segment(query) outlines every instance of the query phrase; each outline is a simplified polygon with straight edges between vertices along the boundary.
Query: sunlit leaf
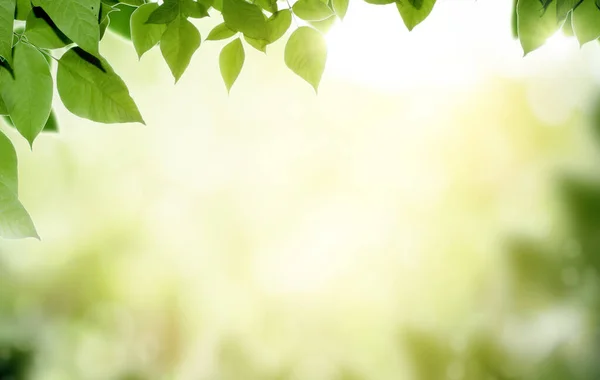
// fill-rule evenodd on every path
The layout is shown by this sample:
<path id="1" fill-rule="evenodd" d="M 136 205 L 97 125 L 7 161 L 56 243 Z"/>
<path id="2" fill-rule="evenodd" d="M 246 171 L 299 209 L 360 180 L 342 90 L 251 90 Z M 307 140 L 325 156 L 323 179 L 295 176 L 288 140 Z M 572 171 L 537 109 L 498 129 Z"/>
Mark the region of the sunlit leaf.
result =
<path id="1" fill-rule="evenodd" d="M 398 0 L 396 3 L 399 12 L 407 28 L 411 30 L 419 24 L 428 17 L 432 10 L 437 0 L 422 0 L 418 1 L 412 0 Z"/>
<path id="2" fill-rule="evenodd" d="M 141 58 L 143 54 L 158 44 L 163 34 L 167 28 L 167 26 L 163 24 L 146 24 L 145 22 L 153 11 L 158 8 L 158 4 L 154 3 L 149 3 L 139 7 L 133 13 L 131 17 L 131 36 L 136 51 L 139 58 Z"/>
<path id="3" fill-rule="evenodd" d="M 98 122 L 105 123 L 144 122 L 135 103 L 131 97 L 125 84 L 104 59 L 96 59 L 78 48 L 72 48 L 62 56 L 59 62 L 57 74 L 57 88 L 62 101 L 66 108 L 72 113 L 78 116 Z"/>
<path id="4" fill-rule="evenodd" d="M 50 113 L 52 101 L 53 83 L 48 63 L 41 53 L 35 48 L 30 45 L 19 43 L 14 47 L 14 77 L 7 69 L 0 69 L 0 92 L 12 121 L 21 134 L 32 145 L 35 138 L 42 130 Z"/>
<path id="5" fill-rule="evenodd" d="M 195 26 L 185 19 L 181 18 L 177 18 L 176 20 L 169 24 L 160 41 L 160 47 L 162 54 L 170 69 L 174 77 L 176 82 L 179 80 L 188 66 L 194 53 L 200 46 L 201 42 L 201 38 L 200 34 Z"/>
<path id="6" fill-rule="evenodd" d="M 559 27 L 556 16 L 556 3 L 552 2 L 545 11 L 538 0 L 519 0 L 517 7 L 518 23 L 518 29 L 519 39 L 525 54 L 527 54 L 532 51 L 543 45 L 547 39 L 555 33 Z"/>
<path id="7" fill-rule="evenodd" d="M 327 48 L 325 40 L 322 34 L 313 28 L 307 27 L 300 27 L 293 32 L 288 41 L 285 48 L 284 57 L 285 63 L 291 70 L 309 83 L 317 91 L 325 66 L 327 58 Z"/>
<path id="8" fill-rule="evenodd" d="M 319 21 L 328 18 L 333 15 L 333 11 L 324 3 L 320 0 L 299 0 L 292 6 L 293 13 L 300 18 L 304 20 L 311 21 Z"/>
<path id="9" fill-rule="evenodd" d="M 255 39 L 245 36 L 244 35 L 244 40 L 250 45 L 257 50 L 263 53 L 266 53 L 266 48 L 268 44 L 268 41 Z"/>
<path id="10" fill-rule="evenodd" d="M 12 52 L 13 30 L 14 19 L 16 3 L 15 0 L 2 0 L 0 3 L 0 57 L 4 58 L 12 67 Z"/>
<path id="11" fill-rule="evenodd" d="M 268 34 L 266 18 L 259 7 L 253 4 L 248 3 L 243 0 L 223 0 L 223 17 L 226 24 L 232 30 L 241 32 L 246 36 L 257 39 L 268 39 Z"/>
<path id="12" fill-rule="evenodd" d="M 213 28 L 209 33 L 208 38 L 207 36 L 206 40 L 221 40 L 229 38 L 233 36 L 237 33 L 229 28 L 225 23 L 221 23 Z"/>
<path id="13" fill-rule="evenodd" d="M 600 35 L 600 10 L 596 5 L 594 0 L 584 0 L 573 12 L 572 19 L 573 31 L 579 42 L 582 45 L 590 41 L 597 39 Z"/>
<path id="14" fill-rule="evenodd" d="M 52 49 L 61 48 L 73 42 L 58 29 L 54 23 L 41 7 L 35 7 L 28 17 L 26 23 L 25 35 L 28 41 L 41 48 Z"/>
<path id="15" fill-rule="evenodd" d="M 138 8 L 127 5 L 120 4 L 115 7 L 118 11 L 112 12 L 107 16 L 110 20 L 108 27 L 109 30 L 114 33 L 131 41 L 131 32 L 130 23 L 131 17 L 133 13 Z"/>
<path id="16" fill-rule="evenodd" d="M 267 40 L 271 43 L 275 42 L 282 37 L 291 26 L 292 18 L 292 14 L 290 10 L 286 9 L 274 13 L 268 20 L 267 23 L 268 36 Z"/>
<path id="17" fill-rule="evenodd" d="M 349 4 L 349 0 L 332 0 L 332 3 L 333 9 L 338 17 L 342 20 L 346 15 Z"/>
<path id="18" fill-rule="evenodd" d="M 241 72 L 245 58 L 245 52 L 241 40 L 237 38 L 225 46 L 220 53 L 219 61 L 220 71 L 223 79 L 228 91 L 228 93 Z"/>
<path id="19" fill-rule="evenodd" d="M 17 156 L 12 143 L 6 135 L 0 131 L 0 183 L 6 186 L 11 191 L 16 194 L 18 194 L 18 179 Z"/>
<path id="20" fill-rule="evenodd" d="M 39 238 L 30 216 L 18 199 L 17 194 L 12 191 L 5 185 L 0 182 L 0 236 L 4 238 L 17 239 L 29 237 Z"/>

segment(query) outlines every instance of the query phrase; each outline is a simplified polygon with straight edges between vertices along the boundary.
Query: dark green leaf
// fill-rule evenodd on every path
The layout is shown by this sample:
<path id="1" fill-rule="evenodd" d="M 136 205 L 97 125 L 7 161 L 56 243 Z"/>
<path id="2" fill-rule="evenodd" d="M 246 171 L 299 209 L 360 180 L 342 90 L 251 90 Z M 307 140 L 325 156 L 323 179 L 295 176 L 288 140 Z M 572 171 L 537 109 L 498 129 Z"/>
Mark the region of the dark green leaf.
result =
<path id="1" fill-rule="evenodd" d="M 179 15 L 181 10 L 180 7 L 180 0 L 165 0 L 165 2 L 152 12 L 145 23 L 154 24 L 167 24 L 175 20 Z"/>
<path id="2" fill-rule="evenodd" d="M 14 17 L 18 20 L 26 20 L 32 8 L 31 1 L 32 0 L 17 0 L 16 3 L 16 17 Z"/>
<path id="3" fill-rule="evenodd" d="M 131 17 L 133 13 L 138 8 L 123 4 L 120 4 L 115 7 L 118 11 L 112 12 L 107 16 L 110 20 L 108 27 L 109 30 L 114 33 L 131 41 L 131 32 L 130 23 Z"/>

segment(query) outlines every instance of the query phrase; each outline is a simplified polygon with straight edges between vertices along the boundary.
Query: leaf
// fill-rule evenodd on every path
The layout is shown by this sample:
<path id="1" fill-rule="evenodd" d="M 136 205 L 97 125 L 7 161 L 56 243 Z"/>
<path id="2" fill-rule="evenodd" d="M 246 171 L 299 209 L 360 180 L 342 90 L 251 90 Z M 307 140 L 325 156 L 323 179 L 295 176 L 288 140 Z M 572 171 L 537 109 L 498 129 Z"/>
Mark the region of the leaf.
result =
<path id="1" fill-rule="evenodd" d="M 32 9 L 31 0 L 17 0 L 16 3 L 16 14 L 15 19 L 20 20 L 26 20 L 29 14 L 29 13 Z"/>
<path id="2" fill-rule="evenodd" d="M 519 39 L 525 55 L 543 45 L 547 39 L 555 33 L 559 26 L 556 17 L 556 3 L 552 2 L 545 11 L 539 0 L 519 0 L 517 5 L 518 29 Z"/>
<path id="3" fill-rule="evenodd" d="M 160 48 L 163 56 L 175 78 L 175 83 L 179 80 L 188 66 L 195 51 L 200 47 L 201 37 L 195 26 L 184 18 L 178 18 L 169 24 L 160 41 Z"/>
<path id="4" fill-rule="evenodd" d="M 223 8 L 222 15 L 227 26 L 234 31 L 238 31 L 249 37 L 257 39 L 267 39 L 268 35 L 267 24 L 266 19 L 260 8 L 243 0 L 223 0 Z"/>
<path id="5" fill-rule="evenodd" d="M 365 0 L 366 3 L 377 5 L 385 5 L 394 3 L 397 0 Z"/>
<path id="6" fill-rule="evenodd" d="M 57 84 L 58 92 L 65 107 L 73 114 L 96 122 L 107 123 L 144 122 L 134 101 L 131 97 L 125 84 L 104 59 L 96 59 L 79 48 L 72 48 L 63 55 L 59 61 L 57 73 Z"/>
<path id="7" fill-rule="evenodd" d="M 31 146 L 36 137 L 42 130 L 48 118 L 51 109 L 53 89 L 53 84 L 48 63 L 41 53 L 34 47 L 20 42 L 14 48 L 14 77 L 7 69 L 2 69 L 0 73 L 0 92 L 9 114 L 15 126 L 22 136 L 26 138 Z"/>
<path id="8" fill-rule="evenodd" d="M 255 39 L 245 36 L 244 37 L 245 41 L 254 48 L 259 51 L 266 54 L 266 46 L 267 46 L 269 42 L 265 40 L 261 40 Z"/>
<path id="9" fill-rule="evenodd" d="M 321 33 L 310 27 L 303 26 L 295 30 L 290 37 L 286 45 L 284 53 L 284 59 L 286 64 L 291 70 L 310 84 L 317 91 L 325 66 L 327 58 L 327 48 L 325 40 Z"/>
<path id="10" fill-rule="evenodd" d="M 241 72 L 245 58 L 245 52 L 241 40 L 237 38 L 225 46 L 220 53 L 219 62 L 221 75 L 229 92 Z"/>
<path id="11" fill-rule="evenodd" d="M 435 4 L 436 0 L 420 0 L 418 3 L 414 0 L 398 0 L 396 3 L 399 12 L 406 26 L 410 31 L 428 17 L 433 8 Z"/>
<path id="12" fill-rule="evenodd" d="M 163 4 L 161 5 L 150 14 L 146 23 L 151 24 L 167 24 L 175 20 L 179 16 L 180 12 L 180 4 L 179 0 L 165 0 Z"/>
<path id="13" fill-rule="evenodd" d="M 141 6 L 145 4 L 145 1 L 143 0 L 120 0 L 120 4 L 121 3 L 137 7 Z"/>
<path id="14" fill-rule="evenodd" d="M 16 194 L 9 189 L 4 184 L 0 184 L 0 236 L 4 238 L 17 239 L 31 237 L 39 239 L 37 232 L 29 215 L 23 206 L 19 201 Z"/>
<path id="15" fill-rule="evenodd" d="M 581 45 L 600 37 L 600 10 L 595 4 L 594 0 L 585 0 L 573 11 L 572 22 L 574 33 Z"/>
<path id="16" fill-rule="evenodd" d="M 316 21 L 323 20 L 330 17 L 334 14 L 332 10 L 325 3 L 320 0 L 299 0 L 292 6 L 292 10 L 295 15 L 304 20 L 311 21 Z"/>
<path id="17" fill-rule="evenodd" d="M 310 21 L 309 23 L 318 30 L 322 33 L 324 34 L 328 33 L 331 28 L 334 24 L 336 20 L 336 17 L 337 16 L 333 15 L 328 18 L 323 20 L 317 21 Z"/>
<path id="18" fill-rule="evenodd" d="M 6 60 L 12 68 L 13 65 L 12 54 L 13 28 L 16 3 L 15 0 L 2 0 L 0 3 L 0 56 Z"/>
<path id="19" fill-rule="evenodd" d="M 47 121 L 43 129 L 43 132 L 50 132 L 50 133 L 54 132 L 58 132 L 59 128 L 59 125 L 58 120 L 54 111 L 55 110 L 51 110 L 51 112 Z"/>
<path id="20" fill-rule="evenodd" d="M 54 22 L 59 29 L 70 39 L 76 43 L 82 49 L 95 56 L 99 57 L 99 45 L 100 33 L 98 25 L 98 19 L 100 8 L 100 0 L 33 0 L 34 6 L 41 6 Z"/>
<path id="21" fill-rule="evenodd" d="M 54 23 L 41 7 L 35 7 L 30 13 L 27 19 L 26 24 L 25 35 L 28 41 L 40 48 L 53 49 L 61 48 L 73 42 L 58 29 Z"/>
<path id="22" fill-rule="evenodd" d="M 1 95 L 0 97 L 0 115 L 8 115 L 8 110 L 6 105 L 4 101 L 3 102 Z"/>
<path id="23" fill-rule="evenodd" d="M 139 59 L 143 54 L 158 44 L 167 26 L 163 24 L 146 24 L 145 22 L 153 11 L 158 8 L 158 4 L 154 3 L 149 3 L 141 6 L 134 11 L 131 17 L 131 37 Z"/>
<path id="24" fill-rule="evenodd" d="M 204 5 L 198 2 L 190 0 L 183 0 L 183 2 L 181 5 L 181 13 L 187 17 L 198 18 L 203 18 L 209 16 L 207 9 Z"/>
<path id="25" fill-rule="evenodd" d="M 273 14 L 267 21 L 268 39 L 269 43 L 273 43 L 279 39 L 284 35 L 291 25 L 292 19 L 292 12 L 288 9 L 284 9 Z"/>
<path id="26" fill-rule="evenodd" d="M 333 9 L 339 18 L 343 20 L 347 12 L 348 7 L 349 3 L 349 0 L 332 0 L 332 3 Z"/>
<path id="27" fill-rule="evenodd" d="M 15 194 L 18 194 L 18 181 L 17 158 L 16 152 L 12 144 L 12 143 L 6 135 L 0 131 L 0 184 L 2 184 Z"/>
<path id="28" fill-rule="evenodd" d="M 277 1 L 275 0 L 257 0 L 253 2 L 255 3 L 254 4 L 258 5 L 259 7 L 271 13 L 274 13 L 278 11 Z"/>
<path id="29" fill-rule="evenodd" d="M 568 13 L 578 6 L 580 5 L 583 0 L 556 0 L 557 2 L 556 8 L 557 12 L 557 18 L 558 22 L 563 22 L 567 17 Z"/>
<path id="30" fill-rule="evenodd" d="M 573 27 L 572 22 L 572 12 L 567 15 L 567 16 L 563 25 L 562 29 L 561 29 L 564 35 L 569 37 L 573 37 L 574 35 Z"/>
<path id="31" fill-rule="evenodd" d="M 123 37 L 128 40 L 131 40 L 131 35 L 130 22 L 133 12 L 138 8 L 123 4 L 119 4 L 113 8 L 119 11 L 115 12 L 111 12 L 108 16 L 110 20 L 108 25 L 108 29 L 112 32 Z"/>
<path id="32" fill-rule="evenodd" d="M 209 33 L 208 38 L 207 36 L 206 40 L 221 40 L 229 38 L 233 36 L 237 33 L 229 28 L 225 23 L 221 23 L 213 28 Z"/>

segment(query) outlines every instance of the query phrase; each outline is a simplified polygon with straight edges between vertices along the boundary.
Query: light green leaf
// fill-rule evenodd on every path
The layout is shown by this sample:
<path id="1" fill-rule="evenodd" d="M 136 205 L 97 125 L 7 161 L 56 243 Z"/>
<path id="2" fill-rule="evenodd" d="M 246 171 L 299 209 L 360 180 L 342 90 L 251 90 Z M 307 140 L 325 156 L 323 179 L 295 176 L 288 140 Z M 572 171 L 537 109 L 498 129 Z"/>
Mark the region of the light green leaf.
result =
<path id="1" fill-rule="evenodd" d="M 131 34 L 133 43 L 139 59 L 146 52 L 159 43 L 160 39 L 167 28 L 167 26 L 163 24 L 146 24 L 145 22 L 153 11 L 158 8 L 158 4 L 154 3 L 149 3 L 141 6 L 131 15 Z"/>
<path id="2" fill-rule="evenodd" d="M 596 5 L 594 0 L 583 0 L 583 2 L 573 11 L 572 22 L 574 33 L 581 45 L 600 37 L 600 10 Z"/>
<path id="3" fill-rule="evenodd" d="M 559 26 L 557 21 L 556 2 L 551 2 L 545 10 L 539 0 L 519 0 L 517 6 L 517 11 L 518 35 L 525 55 L 543 45 L 549 37 L 553 35 L 557 30 Z"/>
<path id="4" fill-rule="evenodd" d="M 180 4 L 180 0 L 165 0 L 163 4 L 161 5 L 150 14 L 146 22 L 146 23 L 151 24 L 167 24 L 175 20 L 179 15 L 181 11 Z"/>
<path id="5" fill-rule="evenodd" d="M 558 22 L 563 22 L 567 17 L 568 13 L 572 10 L 582 2 L 582 0 L 556 0 L 557 2 L 556 8 L 557 14 L 557 18 Z"/>
<path id="6" fill-rule="evenodd" d="M 253 2 L 255 3 L 254 4 L 258 5 L 259 7 L 271 13 L 273 13 L 277 12 L 278 8 L 276 0 L 257 0 Z"/>
<path id="7" fill-rule="evenodd" d="M 225 46 L 220 53 L 219 61 L 220 71 L 228 91 L 228 93 L 241 72 L 245 58 L 245 52 L 241 40 L 237 38 Z"/>
<path id="8" fill-rule="evenodd" d="M 265 40 L 261 40 L 255 39 L 245 36 L 244 37 L 245 41 L 254 48 L 259 51 L 263 53 L 266 53 L 266 46 L 267 46 L 269 42 Z"/>
<path id="9" fill-rule="evenodd" d="M 120 0 L 120 3 L 138 7 L 144 5 L 146 1 L 142 0 Z"/>
<path id="10" fill-rule="evenodd" d="M 348 7 L 349 3 L 349 0 L 332 0 L 332 3 L 333 9 L 339 18 L 343 20 L 347 12 Z"/>
<path id="11" fill-rule="evenodd" d="M 213 28 L 209 33 L 208 38 L 207 36 L 206 40 L 221 40 L 229 38 L 233 36 L 237 33 L 229 28 L 225 23 L 221 23 Z"/>
<path id="12" fill-rule="evenodd" d="M 267 24 L 266 19 L 260 8 L 243 0 L 223 0 L 223 8 L 222 15 L 227 26 L 234 31 L 238 31 L 249 37 L 257 39 L 267 39 L 268 35 Z"/>
<path id="13" fill-rule="evenodd" d="M 201 37 L 195 26 L 184 18 L 178 18 L 169 24 L 160 41 L 160 48 L 163 56 L 175 78 L 175 83 L 179 80 L 188 66 L 195 51 L 200 47 Z"/>
<path id="14" fill-rule="evenodd" d="M 395 2 L 395 0 L 366 0 L 364 1 L 370 4 L 379 5 L 384 5 L 391 4 Z"/>
<path id="15" fill-rule="evenodd" d="M 432 10 L 435 4 L 436 0 L 398 0 L 396 3 L 399 12 L 407 28 L 411 30 L 416 26 L 426 19 Z"/>
<path id="16" fill-rule="evenodd" d="M 292 14 L 289 9 L 285 9 L 275 13 L 267 20 L 268 40 L 269 43 L 272 43 L 276 41 L 284 35 L 291 25 L 292 19 Z"/>
<path id="17" fill-rule="evenodd" d="M 6 105 L 2 99 L 1 95 L 0 98 L 0 115 L 4 116 L 7 115 L 8 115 L 8 110 Z"/>
<path id="18" fill-rule="evenodd" d="M 35 7 L 28 17 L 26 23 L 25 35 L 29 42 L 41 48 L 52 49 L 61 48 L 71 43 L 71 40 L 59 30 L 42 8 Z"/>
<path id="19" fill-rule="evenodd" d="M 29 215 L 23 206 L 19 201 L 16 194 L 4 185 L 0 183 L 0 236 L 4 238 L 15 239 L 19 239 L 29 237 L 33 237 L 39 239 L 37 232 Z"/>
<path id="20" fill-rule="evenodd" d="M 15 0 L 2 0 L 0 3 L 0 56 L 8 61 L 9 65 L 13 67 L 12 52 L 13 30 L 16 3 Z"/>
<path id="21" fill-rule="evenodd" d="M 333 15 L 328 18 L 323 20 L 317 21 L 312 21 L 308 22 L 314 27 L 324 34 L 328 33 L 331 28 L 334 24 L 337 18 L 336 15 Z"/>
<path id="22" fill-rule="evenodd" d="M 26 20 L 29 14 L 29 13 L 32 9 L 31 0 L 17 0 L 16 3 L 16 17 L 14 17 L 18 20 Z"/>
<path id="23" fill-rule="evenodd" d="M 75 115 L 101 123 L 144 122 L 134 101 L 131 97 L 125 84 L 104 59 L 96 59 L 78 48 L 72 48 L 63 55 L 59 61 L 57 73 L 57 88 L 62 101 L 66 108 Z"/>
<path id="24" fill-rule="evenodd" d="M 0 93 L 5 103 L 9 114 L 15 126 L 21 134 L 32 145 L 35 138 L 42 130 L 51 110 L 53 88 L 53 84 L 49 66 L 43 55 L 35 47 L 20 42 L 14 48 L 14 77 L 7 69 L 0 69 Z"/>
<path id="25" fill-rule="evenodd" d="M 326 42 L 322 34 L 316 30 L 312 28 L 304 26 L 295 30 L 290 37 L 286 45 L 284 53 L 284 59 L 287 66 L 295 73 L 312 85 L 317 93 L 318 87 L 324 70 L 327 58 L 327 49 Z"/>
<path id="26" fill-rule="evenodd" d="M 18 194 L 18 180 L 17 157 L 15 150 L 12 143 L 6 135 L 0 131 L 0 184 L 4 185 L 15 194 Z"/>
<path id="27" fill-rule="evenodd" d="M 100 6 L 100 0 L 33 0 L 34 5 L 41 6 L 54 22 L 59 29 L 70 39 L 75 42 L 78 46 L 92 55 L 99 56 L 99 47 L 100 33 L 98 25 Z"/>
<path id="28" fill-rule="evenodd" d="M 295 15 L 304 20 L 311 21 L 319 21 L 328 18 L 334 14 L 332 10 L 325 3 L 320 0 L 299 0 L 292 6 L 292 10 Z"/>

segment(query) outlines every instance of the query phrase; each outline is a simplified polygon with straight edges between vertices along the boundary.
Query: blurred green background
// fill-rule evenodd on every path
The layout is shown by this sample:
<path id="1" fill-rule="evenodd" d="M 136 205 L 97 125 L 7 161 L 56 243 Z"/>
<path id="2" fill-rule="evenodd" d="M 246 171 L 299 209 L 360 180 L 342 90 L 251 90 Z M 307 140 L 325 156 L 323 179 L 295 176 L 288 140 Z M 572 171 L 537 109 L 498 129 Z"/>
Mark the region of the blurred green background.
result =
<path id="1" fill-rule="evenodd" d="M 439 3 L 429 19 L 409 34 L 394 9 L 352 2 L 346 20 L 329 32 L 329 63 L 318 95 L 284 66 L 281 42 L 270 48 L 267 55 L 247 49 L 247 62 L 229 97 L 217 71 L 220 43 L 205 42 L 176 87 L 156 48 L 138 62 L 131 44 L 115 35 L 107 36 L 101 50 L 130 87 L 148 125 L 97 125 L 57 108 L 62 133 L 43 135 L 32 151 L 8 125 L 1 127 L 16 143 L 20 160 L 21 198 L 34 220 L 43 240 L 0 241 L 0 380 L 18 380 L 377 380 L 600 379 L 600 134 L 600 49 L 595 42 L 580 48 L 576 41 L 557 35 L 545 47 L 525 57 L 510 32 L 511 2 L 458 0 Z M 219 21 L 216 17 L 198 22 L 203 38 Z"/>

